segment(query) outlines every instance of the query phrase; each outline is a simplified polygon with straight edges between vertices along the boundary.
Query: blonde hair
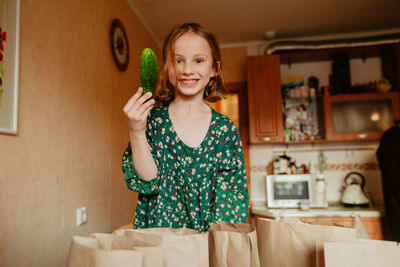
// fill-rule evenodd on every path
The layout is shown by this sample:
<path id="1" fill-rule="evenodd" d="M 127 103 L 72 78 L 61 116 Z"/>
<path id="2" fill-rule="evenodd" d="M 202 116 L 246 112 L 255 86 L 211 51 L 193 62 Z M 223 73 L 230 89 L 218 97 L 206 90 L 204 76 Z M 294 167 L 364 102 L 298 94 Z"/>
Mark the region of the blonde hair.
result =
<path id="1" fill-rule="evenodd" d="M 214 76 L 210 78 L 210 80 L 204 91 L 203 99 L 209 102 L 215 102 L 222 99 L 226 93 L 226 89 L 224 83 L 222 75 L 222 67 L 220 50 L 214 34 L 209 30 L 197 23 L 184 23 L 173 28 L 164 41 L 162 58 L 163 60 L 163 66 L 160 73 L 154 99 L 158 105 L 167 105 L 173 101 L 175 97 L 175 85 L 169 80 L 170 67 L 175 65 L 174 47 L 176 40 L 184 34 L 190 31 L 204 38 L 208 43 L 212 51 L 213 65 L 215 72 Z"/>

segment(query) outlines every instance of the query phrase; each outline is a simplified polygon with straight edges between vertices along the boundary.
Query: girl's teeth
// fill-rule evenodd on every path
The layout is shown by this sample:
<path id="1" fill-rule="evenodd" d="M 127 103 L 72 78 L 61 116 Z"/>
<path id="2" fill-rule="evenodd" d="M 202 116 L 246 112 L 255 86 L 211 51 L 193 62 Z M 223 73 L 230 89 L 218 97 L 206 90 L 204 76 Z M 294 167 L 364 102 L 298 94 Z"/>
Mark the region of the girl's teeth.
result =
<path id="1" fill-rule="evenodd" d="M 184 80 L 183 82 L 188 84 L 192 84 L 196 83 L 196 80 Z"/>

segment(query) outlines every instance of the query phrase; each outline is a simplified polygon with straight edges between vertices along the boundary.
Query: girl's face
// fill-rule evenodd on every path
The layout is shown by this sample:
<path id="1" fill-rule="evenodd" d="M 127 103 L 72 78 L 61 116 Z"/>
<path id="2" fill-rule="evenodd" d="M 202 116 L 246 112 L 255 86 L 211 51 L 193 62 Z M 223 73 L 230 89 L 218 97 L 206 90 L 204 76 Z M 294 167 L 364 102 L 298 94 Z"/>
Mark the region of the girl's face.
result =
<path id="1" fill-rule="evenodd" d="M 174 56 L 173 60 L 175 60 L 176 67 L 170 66 L 170 71 L 169 76 L 170 80 L 175 86 L 175 96 L 196 96 L 201 94 L 202 98 L 205 89 L 211 77 L 215 76 L 215 70 L 213 66 L 213 60 L 211 48 L 206 40 L 202 37 L 190 31 L 181 36 L 175 41 Z"/>

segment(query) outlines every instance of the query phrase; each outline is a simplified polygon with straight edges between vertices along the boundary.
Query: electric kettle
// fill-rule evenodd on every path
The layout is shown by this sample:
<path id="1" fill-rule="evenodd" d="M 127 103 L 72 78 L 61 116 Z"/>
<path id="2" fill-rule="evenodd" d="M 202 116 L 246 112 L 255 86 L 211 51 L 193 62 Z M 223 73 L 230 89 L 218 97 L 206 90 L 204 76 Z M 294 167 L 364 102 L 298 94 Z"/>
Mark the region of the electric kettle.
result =
<path id="1" fill-rule="evenodd" d="M 344 182 L 344 188 L 342 194 L 341 201 L 344 206 L 353 207 L 355 206 L 360 207 L 368 207 L 370 202 L 364 191 L 365 179 L 363 175 L 357 172 L 351 172 L 346 175 Z"/>

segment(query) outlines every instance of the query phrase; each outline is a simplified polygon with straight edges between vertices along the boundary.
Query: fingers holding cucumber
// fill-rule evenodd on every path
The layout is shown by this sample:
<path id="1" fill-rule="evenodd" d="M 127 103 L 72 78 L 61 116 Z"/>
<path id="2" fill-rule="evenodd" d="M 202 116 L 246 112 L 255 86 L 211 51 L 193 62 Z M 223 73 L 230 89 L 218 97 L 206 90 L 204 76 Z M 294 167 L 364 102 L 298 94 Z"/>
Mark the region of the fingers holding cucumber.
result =
<path id="1" fill-rule="evenodd" d="M 124 114 L 127 120 L 129 130 L 133 133 L 139 133 L 141 134 L 145 132 L 146 128 L 146 121 L 151 109 L 155 105 L 155 100 L 151 98 L 153 93 L 148 92 L 142 95 L 143 89 L 140 87 L 134 95 L 128 101 L 123 109 Z"/>

